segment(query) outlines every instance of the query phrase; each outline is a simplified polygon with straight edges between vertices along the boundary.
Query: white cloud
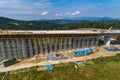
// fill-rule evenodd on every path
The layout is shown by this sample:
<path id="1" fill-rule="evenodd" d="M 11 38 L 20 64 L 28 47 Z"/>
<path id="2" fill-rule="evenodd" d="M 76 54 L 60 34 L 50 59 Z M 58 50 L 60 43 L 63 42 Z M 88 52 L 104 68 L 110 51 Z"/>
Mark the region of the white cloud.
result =
<path id="1" fill-rule="evenodd" d="M 76 15 L 80 14 L 80 11 L 76 11 L 72 13 L 70 14 L 72 15 Z"/>
<path id="2" fill-rule="evenodd" d="M 43 15 L 43 16 L 48 14 L 48 11 L 45 11 L 40 14 Z"/>
<path id="3" fill-rule="evenodd" d="M 70 15 L 69 11 L 68 13 L 65 14 Z"/>
<path id="4" fill-rule="evenodd" d="M 55 16 L 60 16 L 62 14 L 55 14 Z"/>
<path id="5" fill-rule="evenodd" d="M 74 12 L 70 12 L 72 13 L 68 12 L 67 11 L 66 15 L 76 15 L 80 14 L 80 11 L 76 11 Z"/>

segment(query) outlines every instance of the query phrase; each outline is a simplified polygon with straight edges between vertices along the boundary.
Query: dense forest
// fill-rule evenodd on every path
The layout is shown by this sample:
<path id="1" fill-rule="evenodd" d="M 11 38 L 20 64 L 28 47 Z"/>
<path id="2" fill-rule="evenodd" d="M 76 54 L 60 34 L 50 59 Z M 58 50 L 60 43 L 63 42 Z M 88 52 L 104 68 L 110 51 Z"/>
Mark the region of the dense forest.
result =
<path id="1" fill-rule="evenodd" d="M 107 29 L 112 26 L 114 30 L 115 29 L 120 29 L 120 21 L 114 20 L 107 21 L 103 21 L 89 22 L 90 21 L 86 22 L 87 21 L 83 22 L 85 21 L 81 22 L 76 22 L 72 23 L 60 24 L 47 22 L 35 21 L 23 21 L 10 19 L 8 18 L 0 17 L 0 29 L 7 29 L 22 30 L 68 30 L 82 28 L 94 28 L 103 29 Z"/>

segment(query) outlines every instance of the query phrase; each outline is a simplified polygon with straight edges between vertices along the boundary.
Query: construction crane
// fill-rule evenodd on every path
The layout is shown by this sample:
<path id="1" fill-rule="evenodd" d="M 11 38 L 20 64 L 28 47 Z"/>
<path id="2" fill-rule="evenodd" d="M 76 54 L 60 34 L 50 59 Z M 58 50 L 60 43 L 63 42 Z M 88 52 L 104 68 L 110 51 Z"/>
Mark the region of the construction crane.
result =
<path id="1" fill-rule="evenodd" d="M 107 30 L 100 30 L 101 33 L 110 32 L 111 32 L 112 26 Z"/>
<path id="2" fill-rule="evenodd" d="M 110 41 L 112 40 L 110 39 L 106 44 L 107 46 L 111 46 Z M 112 26 L 107 30 L 107 32 L 111 32 Z"/>
<path id="3" fill-rule="evenodd" d="M 107 32 L 111 32 L 111 29 L 114 27 L 111 26 L 107 31 Z"/>

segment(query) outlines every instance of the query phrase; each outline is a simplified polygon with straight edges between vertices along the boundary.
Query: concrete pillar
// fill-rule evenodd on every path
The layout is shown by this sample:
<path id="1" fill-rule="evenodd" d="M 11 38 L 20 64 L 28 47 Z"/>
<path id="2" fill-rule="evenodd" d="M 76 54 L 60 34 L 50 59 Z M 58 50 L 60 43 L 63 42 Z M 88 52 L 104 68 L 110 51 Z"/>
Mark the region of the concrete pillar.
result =
<path id="1" fill-rule="evenodd" d="M 4 41 L 4 45 L 6 57 L 6 59 L 12 59 L 13 55 L 13 53 L 11 51 L 11 46 L 9 45 L 12 45 L 8 42 L 11 40 L 5 39 Z"/>
<path id="2" fill-rule="evenodd" d="M 86 48 L 86 38 L 85 37 L 83 41 L 84 41 L 83 47 Z"/>
<path id="3" fill-rule="evenodd" d="M 48 36 L 47 41 L 47 46 L 48 54 L 50 54 L 50 38 Z"/>
<path id="4" fill-rule="evenodd" d="M 87 48 L 87 38 L 84 38 L 84 48 Z"/>
<path id="5" fill-rule="evenodd" d="M 48 36 L 47 40 L 47 44 L 48 54 L 50 54 L 50 38 Z"/>
<path id="6" fill-rule="evenodd" d="M 92 38 L 90 38 L 90 43 L 89 47 L 93 46 L 92 45 Z"/>
<path id="7" fill-rule="evenodd" d="M 93 45 L 94 47 L 97 39 L 95 37 L 94 39 Z"/>
<path id="8" fill-rule="evenodd" d="M 17 43 L 17 39 L 14 39 L 15 43 L 15 45 L 16 51 L 15 49 L 16 53 L 16 57 L 14 58 L 18 59 L 19 57 L 18 56 L 19 54 L 17 46 L 18 44 Z"/>
<path id="9" fill-rule="evenodd" d="M 26 44 L 25 39 L 21 39 L 22 50 L 23 58 L 27 58 L 28 56 L 26 48 Z"/>
<path id="10" fill-rule="evenodd" d="M 38 48 L 38 55 L 40 52 L 40 47 L 39 42 L 39 38 L 36 39 L 36 40 Z"/>
<path id="11" fill-rule="evenodd" d="M 77 40 L 76 36 L 74 40 L 75 48 L 76 50 L 77 47 Z"/>
<path id="12" fill-rule="evenodd" d="M 14 39 L 11 39 L 11 48 L 13 56 L 13 58 L 17 58 L 18 55 L 17 54 L 16 44 Z"/>
<path id="13" fill-rule="evenodd" d="M 72 43 L 72 38 L 69 38 L 68 41 L 68 48 L 71 49 L 72 49 L 72 45 L 71 47 Z"/>
<path id="14" fill-rule="evenodd" d="M 76 46 L 78 50 L 79 47 L 79 38 L 76 38 Z"/>
<path id="15" fill-rule="evenodd" d="M 58 46 L 58 51 L 60 51 L 60 38 L 58 36 L 58 41 L 57 48 Z"/>
<path id="16" fill-rule="evenodd" d="M 29 56 L 32 57 L 34 56 L 33 52 L 33 48 L 31 39 L 28 39 L 28 46 Z"/>
<path id="17" fill-rule="evenodd" d="M 76 38 L 73 38 L 73 49 L 76 49 Z"/>
<path id="18" fill-rule="evenodd" d="M 21 39 L 16 39 L 16 47 L 17 47 L 18 59 L 24 58 L 23 57 L 22 52 Z"/>
<path id="19" fill-rule="evenodd" d="M 76 41 L 76 47 L 78 50 L 79 47 L 79 43 L 78 45 L 79 41 L 79 38 L 77 36 Z"/>
<path id="20" fill-rule="evenodd" d="M 44 43 L 45 45 L 44 38 L 41 39 L 41 40 L 41 41 L 43 49 L 43 57 L 45 54 L 45 46 Z"/>
<path id="21" fill-rule="evenodd" d="M 43 56 L 43 49 L 42 38 L 39 38 L 38 40 L 38 44 L 40 51 L 39 50 L 40 54 L 39 55 Z"/>
<path id="22" fill-rule="evenodd" d="M 98 46 L 99 44 L 99 39 L 97 38 L 96 37 L 95 46 Z"/>
<path id="23" fill-rule="evenodd" d="M 8 59 L 12 59 L 14 55 L 12 48 L 12 44 L 13 45 L 11 40 L 10 39 L 6 39 L 8 40 L 5 40 L 6 52 Z"/>
<path id="24" fill-rule="evenodd" d="M 59 38 L 58 42 L 59 46 L 59 51 L 63 50 L 62 49 L 62 38 Z"/>
<path id="25" fill-rule="evenodd" d="M 35 54 L 36 55 L 38 55 L 38 47 L 37 40 L 35 39 L 33 39 L 33 46 Z"/>
<path id="26" fill-rule="evenodd" d="M 110 43 L 111 36 L 104 36 L 104 43 L 105 45 L 109 45 Z"/>
<path id="27" fill-rule="evenodd" d="M 38 41 L 40 39 L 36 38 L 36 41 L 38 49 L 38 55 L 40 53 L 40 49 Z"/>
<path id="28" fill-rule="evenodd" d="M 91 47 L 91 38 L 89 38 L 88 41 L 88 47 Z"/>
<path id="29" fill-rule="evenodd" d="M 30 39 L 31 43 L 31 49 L 30 49 L 32 53 L 31 56 L 33 53 L 33 57 L 35 54 L 35 50 L 34 43 L 34 39 Z"/>
<path id="30" fill-rule="evenodd" d="M 69 47 L 69 38 L 67 38 L 66 47 L 67 45 L 67 51 L 69 49 L 68 45 Z"/>
<path id="31" fill-rule="evenodd" d="M 78 48 L 81 48 L 81 38 L 78 38 L 78 42 L 77 45 L 78 43 Z"/>
<path id="32" fill-rule="evenodd" d="M 82 48 L 84 48 L 85 42 L 84 37 L 82 40 Z"/>
<path id="33" fill-rule="evenodd" d="M 3 58 L 3 59 L 7 59 L 5 51 L 5 47 L 4 46 L 5 44 L 4 39 L 1 39 L 0 42 L 1 54 Z"/>
<path id="34" fill-rule="evenodd" d="M 56 37 L 56 44 L 57 52 L 59 51 L 59 47 L 58 44 L 59 46 L 58 39 L 60 38 Z"/>
<path id="35" fill-rule="evenodd" d="M 89 47 L 89 38 L 87 38 L 86 41 L 86 47 Z"/>
<path id="36" fill-rule="evenodd" d="M 68 37 L 66 41 L 68 42 L 66 42 L 67 50 L 69 49 L 69 39 Z"/>
<path id="37" fill-rule="evenodd" d="M 57 49 L 57 53 L 59 50 L 59 41 L 58 43 L 59 39 L 57 36 L 57 42 L 56 40 L 57 46 L 56 44 Z"/>
<path id="38" fill-rule="evenodd" d="M 47 39 L 45 38 L 42 39 L 43 45 L 43 49 L 44 55 L 47 55 L 48 54 L 47 43 Z"/>
<path id="39" fill-rule="evenodd" d="M 1 50 L 1 46 L 0 47 L 0 60 L 3 59 L 2 53 Z M 1 44 L 1 40 L 0 43 Z"/>
<path id="40" fill-rule="evenodd" d="M 79 38 L 79 48 L 82 48 L 82 38 Z"/>
<path id="41" fill-rule="evenodd" d="M 71 38 L 71 49 L 73 49 L 73 38 Z"/>
<path id="42" fill-rule="evenodd" d="M 49 49 L 51 51 L 49 51 L 51 55 L 53 51 L 52 47 L 53 41 L 52 43 L 52 38 L 49 38 L 50 42 L 49 40 L 50 44 L 49 42 Z"/>
<path id="43" fill-rule="evenodd" d="M 68 39 L 64 38 L 64 45 L 63 43 L 64 47 L 64 50 L 67 50 L 67 40 Z"/>
<path id="44" fill-rule="evenodd" d="M 57 43 L 58 39 L 56 38 L 54 38 L 54 48 L 55 54 L 57 51 Z"/>
<path id="45" fill-rule="evenodd" d="M 94 40 L 95 42 L 94 38 L 92 38 L 91 43 L 91 47 L 95 46 L 94 45 Z"/>
<path id="46" fill-rule="evenodd" d="M 64 38 L 62 38 L 62 50 L 65 50 L 64 45 Z"/>
<path id="47" fill-rule="evenodd" d="M 15 38 L 15 42 L 16 52 L 17 56 L 16 57 L 18 60 L 19 51 L 18 53 L 17 46 L 17 40 Z"/>

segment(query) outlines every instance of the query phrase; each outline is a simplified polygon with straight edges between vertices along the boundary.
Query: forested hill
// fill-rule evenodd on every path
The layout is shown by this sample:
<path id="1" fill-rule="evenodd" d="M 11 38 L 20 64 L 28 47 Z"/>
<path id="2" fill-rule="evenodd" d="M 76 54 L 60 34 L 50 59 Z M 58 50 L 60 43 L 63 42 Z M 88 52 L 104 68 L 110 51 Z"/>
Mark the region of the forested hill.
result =
<path id="1" fill-rule="evenodd" d="M 117 21 L 112 20 L 108 21 L 103 21 L 89 22 L 84 21 L 79 23 L 77 21 L 77 23 L 75 22 L 73 23 L 59 24 L 47 22 L 43 21 L 45 22 L 40 21 L 42 22 L 38 21 L 23 21 L 15 20 L 3 17 L 0 17 L 0 29 L 7 29 L 22 30 L 67 30 L 71 29 L 84 28 L 94 28 L 107 29 L 112 26 L 114 29 L 120 29 L 120 21 L 115 20 Z"/>
<path id="2" fill-rule="evenodd" d="M 62 25 L 51 23 L 46 22 L 32 21 L 22 21 L 10 19 L 8 18 L 0 17 L 0 29 L 9 29 L 22 30 L 44 30 L 58 28 L 56 27 L 60 26 Z"/>

